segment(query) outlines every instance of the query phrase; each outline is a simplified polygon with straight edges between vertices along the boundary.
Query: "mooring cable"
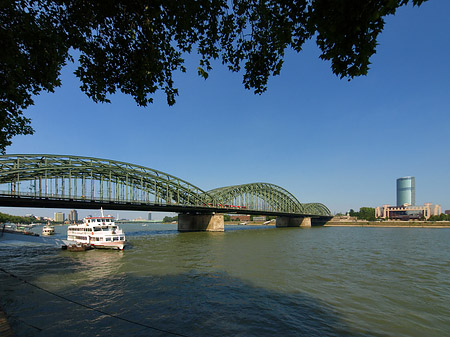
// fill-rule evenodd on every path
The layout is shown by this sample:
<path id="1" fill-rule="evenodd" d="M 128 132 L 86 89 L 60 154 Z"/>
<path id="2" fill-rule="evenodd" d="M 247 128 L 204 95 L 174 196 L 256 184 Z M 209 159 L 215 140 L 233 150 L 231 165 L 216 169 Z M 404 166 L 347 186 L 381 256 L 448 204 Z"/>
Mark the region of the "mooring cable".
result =
<path id="1" fill-rule="evenodd" d="M 189 336 L 182 334 L 166 330 L 161 329 L 154 327 L 122 317 L 117 315 L 111 314 L 101 310 L 94 308 L 82 303 L 73 300 L 63 296 L 50 291 L 34 284 L 29 282 L 26 280 L 10 272 L 9 272 L 2 268 L 0 268 L 0 271 L 22 282 L 54 296 L 64 300 L 75 304 L 88 309 L 110 317 L 124 321 L 150 329 L 176 336 L 189 337 Z"/>

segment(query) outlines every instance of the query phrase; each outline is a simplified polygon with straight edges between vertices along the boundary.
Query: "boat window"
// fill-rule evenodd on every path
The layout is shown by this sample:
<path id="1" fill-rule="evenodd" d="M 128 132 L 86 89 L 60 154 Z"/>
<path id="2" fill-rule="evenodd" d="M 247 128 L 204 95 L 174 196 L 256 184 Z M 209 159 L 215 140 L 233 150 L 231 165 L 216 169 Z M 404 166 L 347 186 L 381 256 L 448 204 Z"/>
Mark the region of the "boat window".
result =
<path id="1" fill-rule="evenodd" d="M 111 241 L 111 239 L 112 238 L 108 237 L 107 236 L 106 241 Z"/>
<path id="2" fill-rule="evenodd" d="M 119 239 L 119 237 L 113 237 L 113 241 L 118 241 Z"/>
<path id="3" fill-rule="evenodd" d="M 96 231 L 101 231 L 101 228 L 97 227 L 94 227 L 93 230 Z"/>
<path id="4" fill-rule="evenodd" d="M 123 241 L 124 239 L 123 235 L 121 238 L 120 236 L 120 240 Z"/>

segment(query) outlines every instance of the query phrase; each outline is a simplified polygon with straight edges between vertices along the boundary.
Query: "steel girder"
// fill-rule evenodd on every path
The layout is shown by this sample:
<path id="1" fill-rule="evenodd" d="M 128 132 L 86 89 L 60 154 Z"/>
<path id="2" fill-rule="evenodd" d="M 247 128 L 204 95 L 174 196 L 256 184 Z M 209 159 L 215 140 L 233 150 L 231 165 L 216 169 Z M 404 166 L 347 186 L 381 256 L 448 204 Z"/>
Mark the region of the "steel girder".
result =
<path id="1" fill-rule="evenodd" d="M 260 209 L 264 211 L 290 213 L 306 215 L 313 215 L 330 216 L 331 213 L 327 207 L 319 203 L 312 203 L 302 204 L 288 191 L 276 185 L 268 183 L 252 183 L 218 188 L 208 191 L 208 194 L 214 198 L 218 205 L 244 208 L 249 209 Z"/>
<path id="2" fill-rule="evenodd" d="M 331 212 L 324 204 L 318 203 L 306 203 L 302 204 L 307 214 L 311 214 L 325 216 L 332 216 L 331 213 Z"/>
<path id="3" fill-rule="evenodd" d="M 224 187 L 211 190 L 207 192 L 183 180 L 169 174 L 142 166 L 116 161 L 89 157 L 41 154 L 30 155 L 0 155 L 0 189 L 4 192 L 4 185 L 8 186 L 6 194 L 34 196 L 38 198 L 55 197 L 70 199 L 121 202 L 138 202 L 157 205 L 168 204 L 230 209 L 232 211 L 254 210 L 269 213 L 286 213 L 304 215 L 330 216 L 331 212 L 324 205 L 317 203 L 302 204 L 288 191 L 278 186 L 267 183 L 256 183 Z"/>
<path id="4" fill-rule="evenodd" d="M 20 184 L 29 183 L 25 190 L 40 196 L 54 194 L 88 199 L 117 200 L 137 200 L 145 202 L 164 203 L 176 203 L 194 205 L 206 205 L 209 201 L 208 197 L 203 190 L 183 180 L 163 172 L 137 165 L 116 161 L 88 157 L 39 154 L 34 155 L 0 155 L 0 184 L 11 184 L 10 192 L 24 192 L 24 187 L 20 188 Z"/>

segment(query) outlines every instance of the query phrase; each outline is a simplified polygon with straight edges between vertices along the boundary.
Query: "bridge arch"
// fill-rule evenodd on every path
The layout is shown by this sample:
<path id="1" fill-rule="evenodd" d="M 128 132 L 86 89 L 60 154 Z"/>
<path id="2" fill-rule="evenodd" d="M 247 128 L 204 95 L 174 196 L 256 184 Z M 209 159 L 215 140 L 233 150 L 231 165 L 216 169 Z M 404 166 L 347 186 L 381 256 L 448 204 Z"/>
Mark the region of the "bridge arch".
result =
<path id="1" fill-rule="evenodd" d="M 317 215 L 331 217 L 331 212 L 324 204 L 320 203 L 305 203 L 307 204 L 303 204 L 306 215 L 307 214 Z"/>
<path id="2" fill-rule="evenodd" d="M 213 211 L 243 213 L 247 210 L 264 214 L 280 214 L 330 216 L 331 213 L 327 207 L 318 203 L 300 203 L 290 192 L 276 185 L 262 182 L 217 188 L 209 191 L 205 191 L 186 181 L 166 173 L 146 167 L 113 160 L 78 156 L 41 154 L 0 155 L 0 195 L 12 203 L 16 203 L 19 197 L 37 200 L 54 201 L 59 205 L 69 202 L 83 208 L 89 208 L 90 204 L 100 202 L 107 206 L 125 209 L 132 204 L 134 209 L 149 210 L 160 210 L 164 205 L 164 210 L 179 212 L 192 211 L 209 212 Z"/>
<path id="3" fill-rule="evenodd" d="M 273 212 L 322 215 L 330 216 L 331 212 L 323 204 L 315 203 L 301 204 L 290 192 L 279 186 L 273 184 L 272 183 L 255 183 L 231 186 L 218 188 L 208 191 L 208 194 L 221 205 L 230 205 L 233 207 L 242 207 L 251 209 L 255 208 L 266 211 Z"/>
<path id="4" fill-rule="evenodd" d="M 0 185 L 8 185 L 9 192 L 13 194 L 29 194 L 37 196 L 63 197 L 92 200 L 130 201 L 147 203 L 151 202 L 159 204 L 164 203 L 168 204 L 175 203 L 189 205 L 206 205 L 210 200 L 208 194 L 200 188 L 172 175 L 156 170 L 141 166 L 118 161 L 89 157 L 39 154 L 31 155 L 6 155 L 0 156 Z"/>

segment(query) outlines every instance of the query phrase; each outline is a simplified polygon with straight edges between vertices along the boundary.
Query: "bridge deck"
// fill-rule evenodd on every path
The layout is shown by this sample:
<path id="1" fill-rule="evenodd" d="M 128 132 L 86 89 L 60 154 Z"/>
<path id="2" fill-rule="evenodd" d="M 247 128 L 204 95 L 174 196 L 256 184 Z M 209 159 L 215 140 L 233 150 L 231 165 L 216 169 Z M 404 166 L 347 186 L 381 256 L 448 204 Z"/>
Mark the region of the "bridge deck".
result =
<path id="1" fill-rule="evenodd" d="M 278 216 L 294 217 L 303 216 L 307 216 L 313 218 L 318 218 L 329 217 L 315 214 L 303 214 L 263 210 L 257 209 L 257 210 L 245 208 L 231 208 L 204 206 L 200 206 L 176 204 L 166 203 L 168 204 L 157 204 L 125 201 L 121 202 L 93 200 L 83 200 L 60 198 L 38 198 L 0 194 L 0 206 L 7 207 L 54 208 L 79 209 L 99 209 L 101 208 L 111 210 L 146 211 L 168 212 L 185 213 L 215 213 L 238 214 Z"/>

